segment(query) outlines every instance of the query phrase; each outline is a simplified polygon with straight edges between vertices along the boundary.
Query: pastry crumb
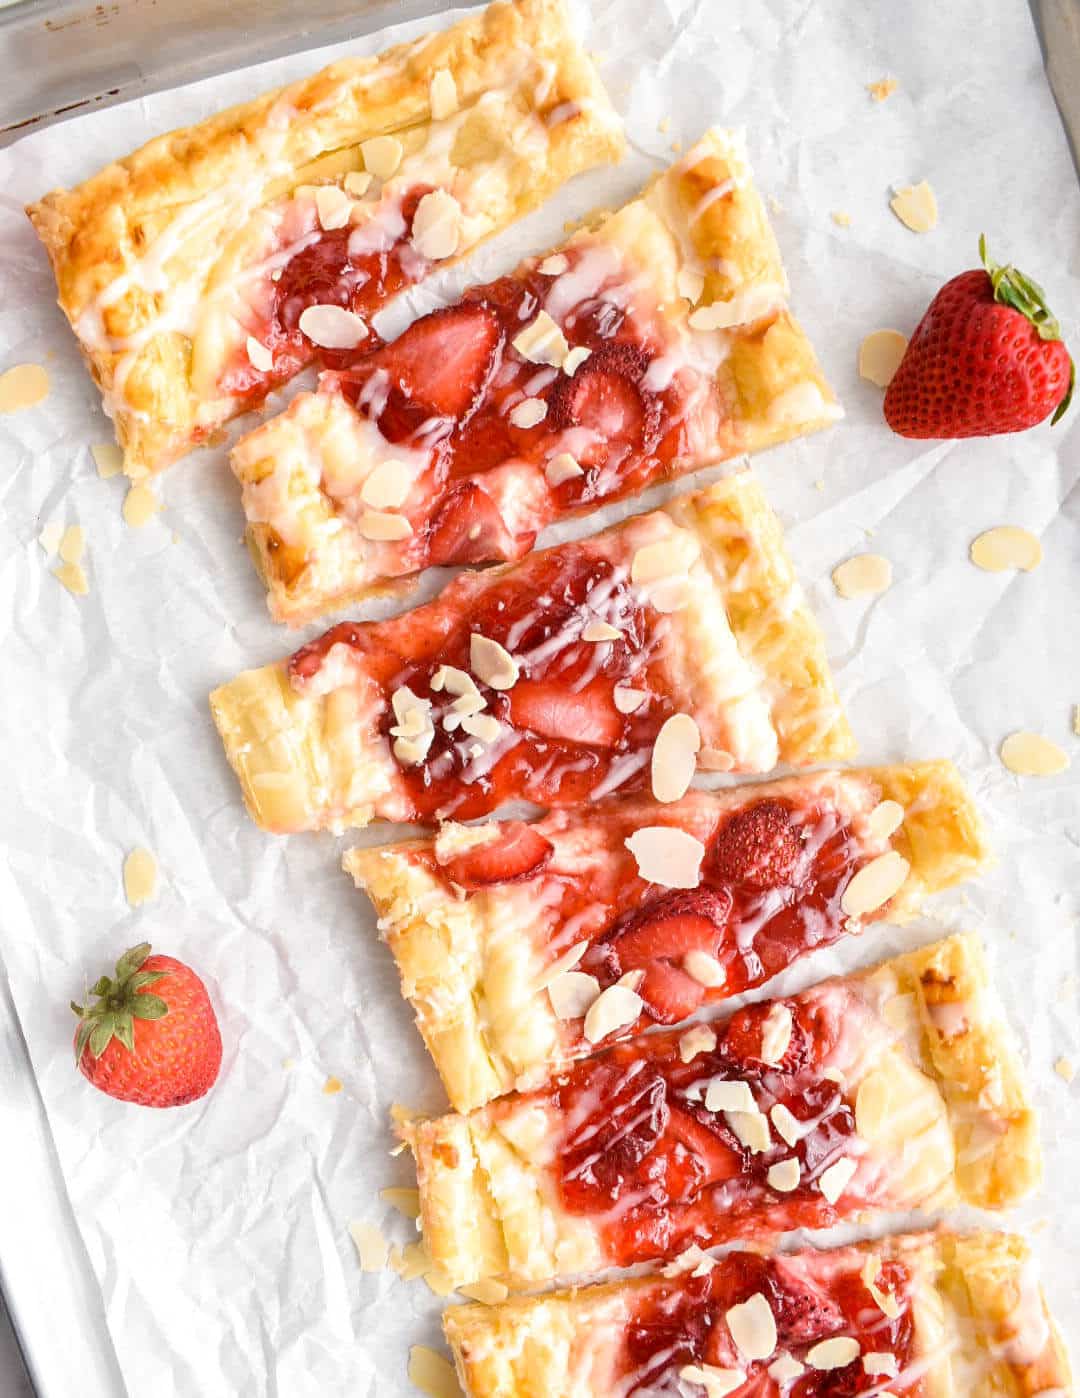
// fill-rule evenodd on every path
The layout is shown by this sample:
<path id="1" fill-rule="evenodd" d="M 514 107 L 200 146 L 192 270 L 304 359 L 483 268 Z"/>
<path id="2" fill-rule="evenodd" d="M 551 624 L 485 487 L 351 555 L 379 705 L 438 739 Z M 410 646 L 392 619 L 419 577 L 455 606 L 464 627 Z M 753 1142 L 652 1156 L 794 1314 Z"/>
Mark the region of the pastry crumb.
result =
<path id="1" fill-rule="evenodd" d="M 971 562 L 985 571 L 998 572 L 1009 570 L 1032 571 L 1042 562 L 1043 555 L 1040 541 L 1033 533 L 1021 527 L 1005 525 L 987 530 L 973 540 L 969 554 Z"/>
<path id="2" fill-rule="evenodd" d="M 908 346 L 908 340 L 903 334 L 895 330 L 887 328 L 871 332 L 861 341 L 858 357 L 858 371 L 861 377 L 883 389 L 888 387 L 898 368 Z"/>
<path id="3" fill-rule="evenodd" d="M 886 77 L 867 84 L 867 89 L 871 96 L 873 101 L 880 103 L 888 99 L 898 89 L 898 81 L 891 77 Z"/>
<path id="4" fill-rule="evenodd" d="M 1027 730 L 1021 730 L 1009 735 L 1000 745 L 1000 757 L 1004 766 L 1016 775 L 1027 776 L 1054 776 L 1066 770 L 1070 762 L 1068 754 L 1055 743 L 1043 736 Z"/>
<path id="5" fill-rule="evenodd" d="M 897 217 L 910 231 L 921 234 L 931 231 L 938 225 L 938 208 L 935 194 L 927 181 L 923 180 L 918 185 L 896 187 L 894 195 L 890 200 L 890 206 Z"/>
<path id="6" fill-rule="evenodd" d="M 826 486 L 824 479 L 820 479 L 815 480 L 814 485 L 815 489 L 820 493 L 824 493 Z"/>
<path id="7" fill-rule="evenodd" d="M 121 448 L 114 443 L 104 443 L 90 446 L 90 451 L 99 476 L 104 479 L 110 478 L 120 473 L 123 468 L 123 454 Z"/>
<path id="8" fill-rule="evenodd" d="M 671 147 L 672 152 L 677 154 L 682 152 L 683 144 L 680 140 L 676 140 L 671 143 Z"/>
<path id="9" fill-rule="evenodd" d="M 377 1227 L 362 1221 L 354 1221 L 349 1224 L 349 1232 L 356 1249 L 362 1272 L 377 1272 L 383 1270 L 386 1265 L 389 1245 Z"/>
<path id="10" fill-rule="evenodd" d="M 1061 1079 L 1067 1084 L 1071 1084 L 1075 1078 L 1077 1073 L 1077 1068 L 1071 1059 L 1066 1056 L 1060 1056 L 1054 1064 L 1054 1070 Z"/>
<path id="11" fill-rule="evenodd" d="M 830 216 L 834 224 L 839 227 L 846 228 L 851 226 L 852 222 L 852 217 L 846 210 L 833 210 Z"/>
<path id="12" fill-rule="evenodd" d="M 48 372 L 41 364 L 26 363 L 11 367 L 0 375 L 0 414 L 9 414 L 35 406 L 46 398 L 49 392 L 50 384 Z"/>
<path id="13" fill-rule="evenodd" d="M 414 1187 L 388 1187 L 380 1190 L 380 1197 L 388 1203 L 398 1212 L 410 1219 L 418 1219 L 420 1214 L 419 1190 Z"/>
<path id="14" fill-rule="evenodd" d="M 325 1095 L 335 1095 L 343 1090 L 343 1083 L 336 1076 L 330 1075 L 325 1081 L 322 1090 Z"/>
<path id="15" fill-rule="evenodd" d="M 670 130 L 671 124 L 671 117 L 666 115 L 658 122 L 657 129 L 660 134 L 665 134 Z"/>
<path id="16" fill-rule="evenodd" d="M 88 579 L 80 564 L 65 563 L 53 570 L 53 574 L 74 596 L 86 596 L 89 591 Z"/>
<path id="17" fill-rule="evenodd" d="M 836 591 L 841 598 L 850 599 L 862 596 L 882 594 L 892 585 L 892 566 L 890 560 L 880 555 L 867 553 L 854 556 L 836 567 L 831 576 Z"/>
<path id="18" fill-rule="evenodd" d="M 432 1398 L 462 1398 L 462 1393 L 454 1367 L 445 1357 L 425 1345 L 413 1345 L 410 1350 L 408 1366 L 408 1376 L 413 1385 Z"/>
<path id="19" fill-rule="evenodd" d="M 57 551 L 60 559 L 63 563 L 74 565 L 79 564 L 83 556 L 85 545 L 85 531 L 80 525 L 71 525 L 65 529 L 60 539 Z"/>
<path id="20" fill-rule="evenodd" d="M 48 558 L 55 557 L 61 541 L 64 534 L 64 525 L 58 521 L 51 521 L 44 526 L 38 536 L 38 542 Z"/>
<path id="21" fill-rule="evenodd" d="M 153 854 L 143 847 L 136 847 L 129 852 L 124 861 L 123 870 L 123 882 L 125 895 L 130 906 L 138 907 L 154 898 L 157 888 L 157 863 Z"/>
<path id="22" fill-rule="evenodd" d="M 162 506 L 148 485 L 137 482 L 130 486 L 123 502 L 122 513 L 125 523 L 132 528 L 139 528 L 145 525 Z"/>

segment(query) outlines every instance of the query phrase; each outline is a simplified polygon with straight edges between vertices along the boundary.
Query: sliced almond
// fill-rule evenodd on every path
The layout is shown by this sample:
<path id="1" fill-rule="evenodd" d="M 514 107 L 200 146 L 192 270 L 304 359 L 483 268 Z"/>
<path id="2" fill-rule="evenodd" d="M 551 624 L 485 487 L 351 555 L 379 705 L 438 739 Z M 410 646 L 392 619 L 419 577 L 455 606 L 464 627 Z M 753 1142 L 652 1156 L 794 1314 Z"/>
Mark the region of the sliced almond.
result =
<path id="1" fill-rule="evenodd" d="M 774 1314 L 766 1296 L 759 1291 L 745 1301 L 726 1310 L 725 1319 L 730 1335 L 741 1355 L 751 1361 L 768 1359 L 775 1353 L 777 1341 L 777 1330 Z"/>
<path id="2" fill-rule="evenodd" d="M 85 531 L 80 525 L 71 525 L 64 530 L 58 545 L 58 554 L 62 562 L 75 565 L 81 561 L 85 547 Z"/>
<path id="3" fill-rule="evenodd" d="M 685 1064 L 691 1062 L 698 1054 L 711 1052 L 716 1047 L 717 1039 L 715 1032 L 708 1026 L 699 1024 L 693 1026 L 682 1034 L 679 1040 L 679 1052 L 681 1061 Z"/>
<path id="4" fill-rule="evenodd" d="M 877 805 L 867 819 L 867 830 L 874 839 L 887 839 L 900 827 L 904 820 L 905 812 L 903 806 L 894 800 L 887 799 Z"/>
<path id="5" fill-rule="evenodd" d="M 349 171 L 344 177 L 343 183 L 345 191 L 355 198 L 361 198 L 371 186 L 373 179 L 373 173 L 366 171 Z"/>
<path id="6" fill-rule="evenodd" d="M 1009 735 L 1001 744 L 1000 755 L 1003 765 L 1014 774 L 1026 776 L 1051 776 L 1059 774 L 1069 766 L 1069 756 L 1063 749 L 1049 739 L 1033 732 L 1021 730 Z"/>
<path id="7" fill-rule="evenodd" d="M 586 625 L 582 632 L 582 640 L 589 643 L 595 643 L 617 641 L 623 639 L 623 633 L 616 627 L 602 620 L 593 620 Z"/>
<path id="8" fill-rule="evenodd" d="M 379 1229 L 373 1225 L 358 1220 L 349 1224 L 349 1232 L 355 1246 L 362 1272 L 379 1272 L 386 1266 L 389 1245 Z"/>
<path id="9" fill-rule="evenodd" d="M 431 261 L 439 261 L 453 256 L 458 250 L 460 244 L 462 212 L 457 200 L 444 189 L 436 189 L 424 195 L 417 206 L 413 219 L 411 241 L 414 248 L 421 256 Z"/>
<path id="10" fill-rule="evenodd" d="M 899 1367 L 896 1355 L 890 1352 L 877 1351 L 864 1354 L 862 1360 L 864 1372 L 873 1377 L 881 1377 L 896 1378 L 899 1374 Z"/>
<path id="11" fill-rule="evenodd" d="M 769 1115 L 774 1127 L 783 1140 L 791 1147 L 795 1147 L 802 1136 L 802 1129 L 798 1120 L 786 1105 L 777 1102 L 771 1109 Z"/>
<path id="12" fill-rule="evenodd" d="M 868 84 L 867 88 L 874 101 L 879 103 L 884 101 L 896 91 L 898 86 L 897 80 L 891 77 L 887 77 Z"/>
<path id="13" fill-rule="evenodd" d="M 458 110 L 458 93 L 453 75 L 446 69 L 438 69 L 431 79 L 429 94 L 432 119 L 442 121 Z"/>
<path id="14" fill-rule="evenodd" d="M 84 596 L 88 594 L 89 588 L 88 579 L 80 564 L 63 564 L 53 570 L 53 576 L 57 578 L 69 592 L 76 596 Z"/>
<path id="15" fill-rule="evenodd" d="M 583 1029 L 584 1038 L 594 1045 L 610 1035 L 633 1024 L 640 1016 L 643 1003 L 639 995 L 625 986 L 612 985 L 602 992 L 586 1013 Z"/>
<path id="16" fill-rule="evenodd" d="M 835 1336 L 818 1343 L 808 1351 L 806 1358 L 808 1366 L 820 1371 L 827 1371 L 845 1367 L 853 1362 L 860 1356 L 861 1348 L 858 1341 L 853 1338 L 844 1336 Z"/>
<path id="17" fill-rule="evenodd" d="M 1015 526 L 998 526 L 977 536 L 970 546 L 970 558 L 975 565 L 987 571 L 996 572 L 1011 570 L 1032 571 L 1042 562 L 1043 554 L 1040 541 L 1034 534 L 1023 528 Z"/>
<path id="18" fill-rule="evenodd" d="M 700 949 L 692 949 L 683 957 L 683 968 L 690 977 L 707 988 L 718 988 L 724 985 L 727 979 L 725 968 L 715 957 Z"/>
<path id="19" fill-rule="evenodd" d="M 705 1390 L 706 1398 L 725 1398 L 746 1383 L 746 1375 L 742 1370 L 723 1368 L 707 1364 L 697 1365 L 685 1365 L 678 1371 L 680 1380 L 702 1386 Z"/>
<path id="20" fill-rule="evenodd" d="M 697 303 L 703 292 L 705 284 L 705 277 L 702 271 L 689 265 L 684 265 L 679 268 L 676 279 L 676 286 L 679 296 L 693 304 Z"/>
<path id="21" fill-rule="evenodd" d="M 473 633 L 470 638 L 470 666 L 477 679 L 495 689 L 502 691 L 511 689 L 518 681 L 520 674 L 518 663 L 501 644 L 478 633 Z"/>
<path id="22" fill-rule="evenodd" d="M 762 1042 L 761 1055 L 764 1062 L 774 1066 L 780 1064 L 790 1044 L 793 1028 L 793 1020 L 790 1008 L 782 1002 L 776 1002 L 771 1007 L 767 1014 L 762 1027 Z"/>
<path id="23" fill-rule="evenodd" d="M 409 1351 L 408 1374 L 410 1382 L 430 1398 L 462 1398 L 462 1391 L 453 1365 L 443 1356 L 425 1345 L 413 1345 Z"/>
<path id="24" fill-rule="evenodd" d="M 496 1305 L 506 1300 L 509 1294 L 509 1289 L 505 1284 L 493 1278 L 484 1278 L 472 1284 L 456 1288 L 460 1294 L 485 1305 Z"/>
<path id="25" fill-rule="evenodd" d="M 297 323 L 301 332 L 317 346 L 330 349 L 353 349 L 367 337 L 367 328 L 361 317 L 342 307 L 330 304 L 315 304 L 307 307 L 301 314 Z"/>
<path id="26" fill-rule="evenodd" d="M 409 493 L 411 482 L 407 471 L 399 460 L 390 459 L 376 464 L 364 479 L 360 492 L 362 502 L 374 511 L 397 510 L 403 505 Z"/>
<path id="27" fill-rule="evenodd" d="M 273 368 L 274 361 L 272 352 L 269 348 L 253 336 L 249 335 L 246 340 L 246 351 L 248 359 L 254 369 L 262 373 L 270 372 Z"/>
<path id="28" fill-rule="evenodd" d="M 378 179 L 385 180 L 391 178 L 400 165 L 403 154 L 403 147 L 401 142 L 393 136 L 376 136 L 362 142 L 360 148 L 366 170 Z"/>
<path id="29" fill-rule="evenodd" d="M 345 227 L 350 221 L 352 202 L 344 190 L 336 185 L 324 185 L 317 188 L 315 198 L 318 217 L 321 227 L 326 231 L 331 231 Z"/>
<path id="30" fill-rule="evenodd" d="M 830 216 L 834 224 L 839 227 L 844 228 L 850 227 L 852 223 L 852 217 L 847 211 L 838 209 L 831 212 Z"/>
<path id="31" fill-rule="evenodd" d="M 846 599 L 883 593 L 892 585 L 892 565 L 888 559 L 880 555 L 868 553 L 854 556 L 836 567 L 831 576 L 838 595 Z"/>
<path id="32" fill-rule="evenodd" d="M 798 1159 L 794 1157 L 790 1157 L 771 1166 L 767 1173 L 767 1182 L 774 1190 L 784 1193 L 793 1191 L 798 1187 L 801 1177 L 801 1168 Z"/>
<path id="33" fill-rule="evenodd" d="M 579 964 L 590 944 L 584 940 L 577 943 L 544 970 L 537 979 L 537 990 L 544 990 L 558 977 L 570 971 Z"/>
<path id="34" fill-rule="evenodd" d="M 706 1089 L 704 1100 L 706 1109 L 713 1112 L 733 1112 L 755 1114 L 760 1110 L 749 1086 L 745 1081 L 717 1078 L 710 1081 Z"/>
<path id="35" fill-rule="evenodd" d="M 562 371 L 568 376 L 573 376 L 576 372 L 591 356 L 592 350 L 584 346 L 576 346 L 568 350 L 561 364 Z"/>
<path id="36" fill-rule="evenodd" d="M 549 460 L 545 468 L 545 479 L 554 489 L 568 480 L 580 477 L 585 474 L 583 469 L 570 452 L 561 452 Z"/>
<path id="37" fill-rule="evenodd" d="M 857 1171 L 857 1162 L 849 1157 L 843 1157 L 825 1169 L 818 1179 L 818 1186 L 821 1193 L 830 1205 L 835 1205 L 850 1183 Z"/>
<path id="38" fill-rule="evenodd" d="M 540 264 L 538 269 L 542 274 L 555 277 L 561 275 L 569 269 L 569 259 L 561 252 L 547 256 Z"/>
<path id="39" fill-rule="evenodd" d="M 520 356 L 531 363 L 561 366 L 570 350 L 562 330 L 547 311 L 542 310 L 512 341 L 513 346 Z"/>
<path id="40" fill-rule="evenodd" d="M 90 450 L 100 478 L 110 478 L 120 473 L 123 468 L 123 453 L 119 446 L 113 443 L 105 443 L 91 446 Z"/>
<path id="41" fill-rule="evenodd" d="M 918 233 L 928 233 L 938 224 L 938 209 L 935 195 L 928 182 L 924 180 L 917 185 L 898 187 L 889 205 L 897 217 L 909 230 Z"/>
<path id="42" fill-rule="evenodd" d="M 1075 1064 L 1066 1056 L 1061 1056 L 1054 1063 L 1054 1072 L 1067 1084 L 1071 1084 L 1077 1075 L 1077 1069 Z"/>
<path id="43" fill-rule="evenodd" d="M 908 341 L 903 334 L 893 329 L 882 329 L 870 333 L 861 342 L 858 358 L 858 371 L 861 377 L 881 388 L 887 388 L 895 374 L 907 349 Z"/>
<path id="44" fill-rule="evenodd" d="M 600 986 L 595 977 L 581 972 L 569 970 L 553 978 L 547 987 L 549 997 L 555 1017 L 561 1020 L 583 1018 L 600 996 Z"/>
<path id="45" fill-rule="evenodd" d="M 127 491 L 122 508 L 123 519 L 130 528 L 141 528 L 160 510 L 160 503 L 149 486 L 142 482 L 135 482 Z"/>
<path id="46" fill-rule="evenodd" d="M 685 713 L 672 715 L 662 726 L 654 744 L 651 759 L 651 784 L 653 797 L 659 802 L 668 803 L 680 800 L 689 789 L 696 767 L 697 755 L 701 747 L 700 732 L 694 719 Z"/>
<path id="47" fill-rule="evenodd" d="M 431 702 L 417 695 L 407 686 L 396 687 L 391 696 L 391 704 L 397 724 L 389 730 L 396 736 L 415 736 L 431 724 Z"/>
<path id="48" fill-rule="evenodd" d="M 613 691 L 613 700 L 616 710 L 620 713 L 626 715 L 637 711 L 648 698 L 647 692 L 628 687 L 616 685 Z"/>
<path id="49" fill-rule="evenodd" d="M 56 555 L 65 533 L 64 525 L 59 521 L 51 521 L 45 525 L 38 536 L 38 542 L 49 559 Z"/>
<path id="50" fill-rule="evenodd" d="M 480 713 L 466 714 L 461 717 L 460 724 L 462 730 L 469 735 L 475 737 L 487 746 L 494 743 L 499 737 L 502 732 L 502 724 L 492 715 Z"/>
<path id="51" fill-rule="evenodd" d="M 688 573 L 700 554 L 700 543 L 689 530 L 677 529 L 666 537 L 636 550 L 631 562 L 631 580 L 635 585 L 644 586 L 663 580 L 678 578 Z"/>
<path id="52" fill-rule="evenodd" d="M 123 881 L 126 899 L 131 907 L 138 907 L 154 898 L 157 887 L 157 863 L 153 854 L 143 847 L 136 847 L 126 856 L 123 867 Z"/>
<path id="53" fill-rule="evenodd" d="M 695 1244 L 691 1244 L 678 1255 L 672 1262 L 661 1268 L 661 1272 L 665 1277 L 672 1278 L 688 1274 L 695 1277 L 707 1276 L 716 1265 L 716 1261 Z"/>
<path id="54" fill-rule="evenodd" d="M 547 403 L 542 399 L 534 397 L 527 397 L 515 405 L 508 414 L 509 420 L 513 425 L 522 429 L 529 429 L 539 424 L 547 415 Z"/>
<path id="55" fill-rule="evenodd" d="M 419 1192 L 416 1187 L 387 1187 L 380 1190 L 380 1197 L 403 1216 L 414 1220 L 420 1217 L 420 1207 Z"/>
<path id="56" fill-rule="evenodd" d="M 394 542 L 410 537 L 413 531 L 409 520 L 403 515 L 384 511 L 368 510 L 363 513 L 358 522 L 358 530 L 362 537 L 371 541 L 382 542 Z"/>
<path id="57" fill-rule="evenodd" d="M 805 1366 L 793 1356 L 787 1353 L 781 1353 L 768 1367 L 767 1374 L 779 1383 L 788 1382 L 800 1376 L 805 1370 Z"/>
<path id="58" fill-rule="evenodd" d="M 878 1308 L 888 1319 L 895 1320 L 900 1314 L 901 1308 L 898 1299 L 890 1292 L 884 1291 L 875 1284 L 881 1271 L 881 1258 L 872 1254 L 866 1260 L 860 1274 L 867 1289 Z"/>
<path id="59" fill-rule="evenodd" d="M 625 844 L 635 859 L 640 877 L 651 883 L 670 888 L 696 888 L 700 880 L 700 868 L 705 852 L 704 844 L 692 835 L 676 827 L 664 826 L 641 827 L 625 840 Z"/>
<path id="60" fill-rule="evenodd" d="M 900 891 L 910 871 L 910 863 L 896 851 L 891 850 L 875 858 L 858 870 L 845 889 L 841 899 L 841 909 L 849 917 L 860 918 L 879 909 Z"/>
<path id="61" fill-rule="evenodd" d="M 40 364 L 26 363 L 14 366 L 0 374 L 0 414 L 12 413 L 35 406 L 47 397 L 50 385 L 48 371 Z"/>
<path id="62" fill-rule="evenodd" d="M 753 1154 L 766 1153 L 772 1145 L 767 1117 L 757 1111 L 752 1113 L 736 1111 L 725 1112 L 725 1121 L 742 1145 Z"/>

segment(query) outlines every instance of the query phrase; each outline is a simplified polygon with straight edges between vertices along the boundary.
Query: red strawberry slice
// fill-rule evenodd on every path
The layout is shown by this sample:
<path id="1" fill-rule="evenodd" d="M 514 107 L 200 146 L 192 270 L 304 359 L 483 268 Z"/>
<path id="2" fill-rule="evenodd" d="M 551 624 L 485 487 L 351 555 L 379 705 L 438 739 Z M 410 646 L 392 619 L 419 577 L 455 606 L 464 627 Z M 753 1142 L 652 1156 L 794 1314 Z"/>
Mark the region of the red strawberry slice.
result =
<path id="1" fill-rule="evenodd" d="M 623 971 L 641 967 L 659 958 L 680 958 L 691 950 L 701 950 L 716 955 L 733 903 L 732 894 L 726 889 L 697 889 L 677 892 L 649 903 L 631 913 L 609 936 Z"/>
<path id="2" fill-rule="evenodd" d="M 500 824 L 498 839 L 475 847 L 451 859 L 441 866 L 442 874 L 457 886 L 471 891 L 498 883 L 511 883 L 534 877 L 549 861 L 553 852 L 553 844 L 531 826 L 521 821 L 508 821 Z"/>
<path id="3" fill-rule="evenodd" d="M 510 716 L 514 727 L 570 744 L 607 748 L 613 746 L 622 735 L 624 720 L 612 704 L 610 684 L 595 683 L 576 693 L 567 688 L 566 684 L 550 680 L 520 680 L 509 693 Z"/>
<path id="4" fill-rule="evenodd" d="M 723 881 L 762 890 L 790 883 L 799 861 L 802 845 L 791 819 L 791 806 L 774 798 L 736 812 L 721 828 L 714 842 L 709 863 L 712 873 Z"/>
<path id="5" fill-rule="evenodd" d="M 668 961 L 650 962 L 638 992 L 650 1017 L 662 1024 L 675 1024 L 691 1016 L 704 1002 L 706 990 L 702 984 Z"/>
<path id="6" fill-rule="evenodd" d="M 798 1018 L 793 1016 L 791 1036 L 786 1050 L 779 1063 L 766 1065 L 762 1056 L 764 1023 L 776 1002 L 767 1001 L 757 1005 L 746 1006 L 735 1013 L 729 1021 L 723 1037 L 722 1046 L 725 1058 L 743 1067 L 761 1069 L 766 1066 L 772 1070 L 790 1074 L 796 1072 L 808 1062 L 812 1051 L 812 1040 Z"/>
<path id="7" fill-rule="evenodd" d="M 776 1320 L 779 1342 L 787 1346 L 811 1345 L 830 1336 L 844 1331 L 846 1323 L 842 1309 L 816 1287 L 801 1273 L 797 1276 L 785 1275 L 781 1264 L 774 1268 L 768 1282 L 767 1294 Z"/>
<path id="8" fill-rule="evenodd" d="M 650 357 L 639 347 L 624 343 L 607 343 L 593 351 L 570 378 L 562 377 L 556 383 L 549 399 L 549 419 L 554 428 L 585 427 L 595 431 L 605 444 L 624 443 L 637 450 L 651 451 L 658 439 L 661 422 L 661 407 L 656 397 L 641 388 Z M 597 464 L 607 458 L 606 446 L 581 454 L 587 464 Z"/>
<path id="9" fill-rule="evenodd" d="M 535 533 L 515 537 L 510 534 L 495 503 L 476 482 L 462 482 L 448 492 L 428 526 L 428 562 L 431 566 L 514 560 L 528 552 L 535 538 Z"/>
<path id="10" fill-rule="evenodd" d="M 390 374 L 390 394 L 379 427 L 387 414 L 405 409 L 414 429 L 425 417 L 442 416 L 461 423 L 477 404 L 498 362 L 502 333 L 496 316 L 481 304 L 453 305 L 425 316 L 408 327 L 398 339 L 376 351 L 363 363 L 366 373 L 382 368 Z"/>
<path id="11" fill-rule="evenodd" d="M 669 1118 L 666 1137 L 680 1141 L 685 1148 L 703 1161 L 706 1167 L 708 1183 L 714 1184 L 738 1177 L 743 1173 L 743 1156 L 741 1151 L 733 1148 L 720 1134 L 701 1122 L 683 1107 L 669 1100 Z M 720 1130 L 727 1131 L 726 1126 L 721 1126 Z"/>

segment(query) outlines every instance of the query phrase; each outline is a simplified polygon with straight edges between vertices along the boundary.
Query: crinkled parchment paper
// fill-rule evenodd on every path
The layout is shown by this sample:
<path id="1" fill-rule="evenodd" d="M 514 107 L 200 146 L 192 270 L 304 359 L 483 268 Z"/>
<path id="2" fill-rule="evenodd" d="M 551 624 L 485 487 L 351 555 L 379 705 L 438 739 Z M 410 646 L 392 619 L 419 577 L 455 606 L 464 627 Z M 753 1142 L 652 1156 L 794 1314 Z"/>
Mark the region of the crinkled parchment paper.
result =
<path id="1" fill-rule="evenodd" d="M 53 185 L 76 182 L 149 137 L 352 51 L 372 51 L 416 26 L 71 120 L 0 152 L 0 368 L 30 359 L 47 363 L 53 389 L 43 406 L 0 419 L 5 778 L 0 828 L 6 849 L 0 945 L 76 1224 L 65 1246 L 75 1267 L 84 1248 L 100 1288 L 107 1331 L 131 1395 L 404 1395 L 409 1344 L 436 1341 L 440 1303 L 422 1283 L 360 1272 L 346 1227 L 363 1218 L 404 1244 L 414 1227 L 379 1200 L 380 1187 L 409 1182 L 408 1160 L 389 1156 L 388 1108 L 396 1100 L 431 1109 L 443 1102 L 367 907 L 337 866 L 347 839 L 265 837 L 247 820 L 211 725 L 205 696 L 220 681 L 291 647 L 270 622 L 243 546 L 238 493 L 219 448 L 181 463 L 156 484 L 165 510 L 139 532 L 121 522 L 124 481 L 98 479 L 88 448 L 110 436 L 20 205 Z M 472 263 L 486 277 L 560 237 L 564 219 L 625 197 L 709 122 L 743 125 L 790 273 L 794 308 L 812 336 L 849 416 L 830 433 L 774 450 L 758 464 L 822 623 L 865 761 L 947 756 L 959 762 L 985 809 L 1000 860 L 990 876 L 935 908 L 938 926 L 980 929 L 1027 1056 L 1043 1119 L 1047 1186 L 1018 1220 L 1033 1232 L 1059 1318 L 1078 1340 L 1080 1090 L 1053 1073 L 1060 1055 L 1080 1060 L 1076 941 L 1080 900 L 1080 741 L 1071 734 L 1071 706 L 1080 701 L 1076 604 L 1080 546 L 1080 404 L 1061 426 L 1007 439 L 924 445 L 895 438 L 882 425 L 880 391 L 856 376 L 859 339 L 882 325 L 910 331 L 941 281 L 975 262 L 978 234 L 1042 281 L 1080 349 L 1080 196 L 1024 2 L 1003 0 L 984 23 L 965 5 L 749 0 L 594 0 L 580 15 L 632 138 L 626 165 L 586 177 Z M 202 1103 L 160 1114 L 110 1102 L 73 1072 L 69 1001 L 128 945 L 144 938 L 196 965 L 220 1008 L 226 1055 L 219 1085 Z M 966 558 L 971 538 L 999 523 L 1024 524 L 1042 537 L 1046 562 L 1033 574 L 981 573 Z M 1044 732 L 1072 753 L 1073 769 L 1054 779 L 1016 779 L 998 763 L 997 744 L 1017 727 Z M 87 528 L 90 596 L 76 600 L 51 575 L 36 535 L 54 519 Z M 891 558 L 896 582 L 876 600 L 841 601 L 828 578 L 835 563 L 869 548 Z M 883 929 L 795 969 L 792 986 L 930 937 L 928 924 L 897 933 Z M 891 186 L 928 179 L 938 195 L 941 224 L 925 237 L 908 232 L 888 209 Z M 120 882 L 124 853 L 140 843 L 157 852 L 163 877 L 156 902 L 130 911 Z M 89 1311 L 54 1316 L 58 1345 L 98 1322 Z M 888 102 L 873 103 L 865 85 L 888 74 L 900 81 Z M 4 1152 L 37 1148 L 5 1133 Z"/>

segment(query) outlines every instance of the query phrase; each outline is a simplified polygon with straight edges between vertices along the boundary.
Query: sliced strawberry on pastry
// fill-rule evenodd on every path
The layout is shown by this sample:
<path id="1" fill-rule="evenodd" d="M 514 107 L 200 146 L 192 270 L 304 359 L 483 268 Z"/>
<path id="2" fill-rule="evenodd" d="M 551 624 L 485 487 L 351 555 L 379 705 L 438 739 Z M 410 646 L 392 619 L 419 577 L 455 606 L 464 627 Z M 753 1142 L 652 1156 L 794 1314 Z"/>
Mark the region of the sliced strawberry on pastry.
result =
<path id="1" fill-rule="evenodd" d="M 496 504 L 480 485 L 467 481 L 455 486 L 444 499 L 428 526 L 427 547 L 428 556 L 433 566 L 487 562 L 497 558 L 511 559 L 527 553 L 532 543 L 532 536 L 527 535 L 515 540 L 511 535 Z"/>
<path id="2" fill-rule="evenodd" d="M 615 708 L 611 696 L 611 685 L 601 678 L 577 693 L 569 689 L 562 678 L 554 680 L 520 680 L 510 693 L 510 715 L 515 726 L 541 736 L 556 739 L 572 738 L 574 742 L 591 747 L 609 748 L 617 742 L 623 730 L 623 720 Z"/>
<path id="3" fill-rule="evenodd" d="M 637 451 L 652 451 L 659 437 L 662 420 L 660 400 L 644 388 L 643 383 L 650 361 L 647 352 L 637 345 L 612 341 L 597 347 L 569 378 L 563 377 L 557 381 L 549 401 L 549 417 L 552 426 L 562 429 L 583 428 L 596 435 L 594 442 L 580 453 L 583 464 L 601 465 L 616 444 Z"/>
<path id="4" fill-rule="evenodd" d="M 759 802 L 745 810 L 734 813 L 717 833 L 709 855 L 710 868 L 718 878 L 734 885 L 742 884 L 755 889 L 768 889 L 788 884 L 796 873 L 802 849 L 797 828 L 792 823 L 790 806 L 779 799 Z"/>
<path id="5" fill-rule="evenodd" d="M 440 867 L 444 875 L 456 885 L 467 890 L 473 890 L 497 883 L 513 883 L 533 877 L 545 867 L 553 852 L 553 845 L 532 826 L 520 821 L 507 821 L 499 824 L 497 838 L 474 847 L 445 861 Z"/>

